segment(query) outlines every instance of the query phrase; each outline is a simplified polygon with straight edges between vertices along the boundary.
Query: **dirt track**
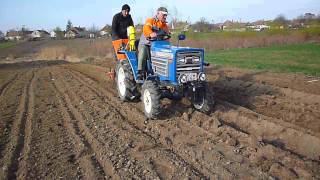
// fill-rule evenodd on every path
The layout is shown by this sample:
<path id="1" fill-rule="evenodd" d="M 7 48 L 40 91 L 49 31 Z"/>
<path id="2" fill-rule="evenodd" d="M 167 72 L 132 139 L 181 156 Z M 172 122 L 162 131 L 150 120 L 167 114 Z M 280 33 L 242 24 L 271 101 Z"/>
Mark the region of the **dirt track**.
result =
<path id="1" fill-rule="evenodd" d="M 270 73 L 254 73 L 232 69 L 222 70 L 212 70 L 209 77 L 209 88 L 215 93 L 216 105 L 213 113 L 208 116 L 193 110 L 187 101 L 175 102 L 163 100 L 164 112 L 160 120 L 150 121 L 144 117 L 141 102 L 119 102 L 113 82 L 106 78 L 105 73 L 113 64 L 103 62 L 98 65 L 82 64 L 70 64 L 60 61 L 40 61 L 0 65 L 0 76 L 4 77 L 0 85 L 0 179 L 127 179 L 131 178 L 140 179 L 274 179 L 320 179 L 320 82 L 308 83 L 308 76 L 275 75 Z"/>

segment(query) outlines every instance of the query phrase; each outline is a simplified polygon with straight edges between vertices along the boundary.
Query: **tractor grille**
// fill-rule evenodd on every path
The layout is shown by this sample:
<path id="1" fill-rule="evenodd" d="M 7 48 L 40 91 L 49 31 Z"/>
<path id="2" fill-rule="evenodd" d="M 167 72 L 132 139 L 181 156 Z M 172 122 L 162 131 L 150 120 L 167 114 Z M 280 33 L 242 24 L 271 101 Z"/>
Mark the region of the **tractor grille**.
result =
<path id="1" fill-rule="evenodd" d="M 177 54 L 177 66 L 176 77 L 178 78 L 181 74 L 192 73 L 199 73 L 200 69 L 201 61 L 201 52 L 181 52 Z M 199 61 L 198 62 L 194 62 L 194 59 L 199 59 Z M 183 58 L 185 62 L 181 62 Z"/>
<path id="2" fill-rule="evenodd" d="M 151 52 L 152 69 L 156 75 L 159 75 L 167 77 L 169 76 L 168 68 L 169 64 L 169 60 L 172 60 L 172 55 L 171 53 L 157 52 Z"/>
<path id="3" fill-rule="evenodd" d="M 152 68 L 155 74 L 164 76 L 168 77 L 168 60 L 166 59 L 158 58 L 154 57 L 150 58 L 152 59 Z"/>

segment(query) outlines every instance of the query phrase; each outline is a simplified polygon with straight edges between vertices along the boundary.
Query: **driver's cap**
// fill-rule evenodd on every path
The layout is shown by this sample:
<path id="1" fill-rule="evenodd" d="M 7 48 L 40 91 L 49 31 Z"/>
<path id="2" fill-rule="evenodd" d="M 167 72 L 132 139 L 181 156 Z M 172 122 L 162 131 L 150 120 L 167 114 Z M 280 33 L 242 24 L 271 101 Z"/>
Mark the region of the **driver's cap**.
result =
<path id="1" fill-rule="evenodd" d="M 159 7 L 157 10 L 157 11 L 162 13 L 163 14 L 168 14 L 168 12 L 167 8 L 163 7 Z"/>

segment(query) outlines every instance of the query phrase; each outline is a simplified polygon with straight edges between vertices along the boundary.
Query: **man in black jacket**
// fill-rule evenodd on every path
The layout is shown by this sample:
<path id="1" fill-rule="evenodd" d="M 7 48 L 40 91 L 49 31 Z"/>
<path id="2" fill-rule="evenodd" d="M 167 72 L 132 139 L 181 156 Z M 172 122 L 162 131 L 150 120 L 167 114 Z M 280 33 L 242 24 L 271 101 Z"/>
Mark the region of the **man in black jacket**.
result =
<path id="1" fill-rule="evenodd" d="M 122 11 L 121 12 L 114 15 L 112 23 L 112 40 L 124 39 L 128 39 L 127 32 L 127 27 L 132 26 L 134 26 L 133 21 L 130 14 L 129 15 L 130 10 L 130 6 L 126 4 L 125 3 L 122 7 Z"/>

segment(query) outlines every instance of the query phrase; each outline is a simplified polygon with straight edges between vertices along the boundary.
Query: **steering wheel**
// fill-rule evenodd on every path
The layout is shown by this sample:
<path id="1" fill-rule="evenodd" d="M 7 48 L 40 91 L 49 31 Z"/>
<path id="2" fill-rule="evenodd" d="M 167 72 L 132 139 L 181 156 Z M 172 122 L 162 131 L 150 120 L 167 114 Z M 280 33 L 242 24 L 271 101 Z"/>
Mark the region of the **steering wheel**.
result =
<path id="1" fill-rule="evenodd" d="M 167 40 L 171 38 L 171 35 L 167 34 L 160 34 L 162 35 L 157 34 L 157 36 L 153 38 L 150 37 L 146 38 L 147 40 L 152 41 L 156 41 Z"/>
<path id="2" fill-rule="evenodd" d="M 165 30 L 158 29 L 156 30 L 155 31 L 157 35 L 157 37 L 152 38 L 148 37 L 150 38 L 147 38 L 147 40 L 152 41 L 154 41 L 167 40 L 171 38 L 171 35 L 164 31 Z"/>

